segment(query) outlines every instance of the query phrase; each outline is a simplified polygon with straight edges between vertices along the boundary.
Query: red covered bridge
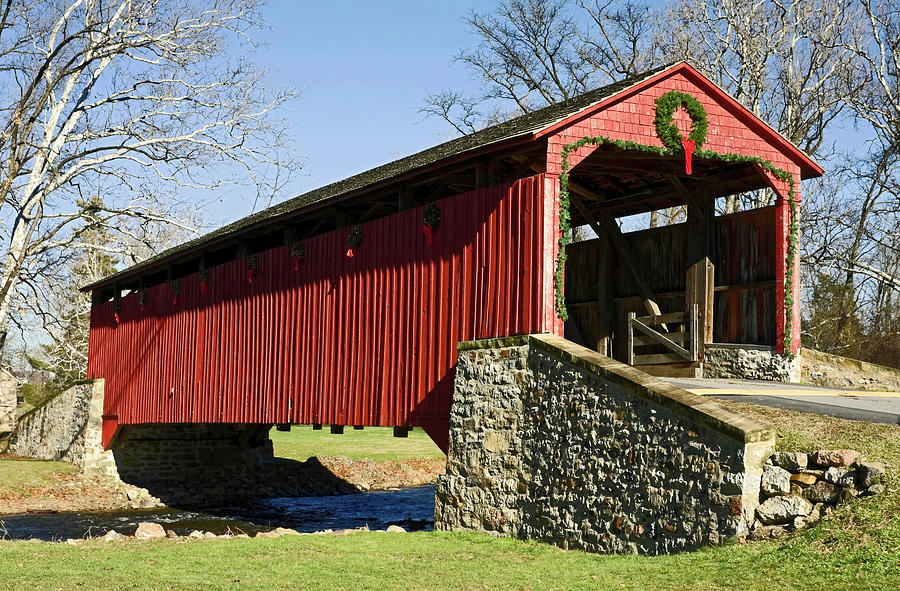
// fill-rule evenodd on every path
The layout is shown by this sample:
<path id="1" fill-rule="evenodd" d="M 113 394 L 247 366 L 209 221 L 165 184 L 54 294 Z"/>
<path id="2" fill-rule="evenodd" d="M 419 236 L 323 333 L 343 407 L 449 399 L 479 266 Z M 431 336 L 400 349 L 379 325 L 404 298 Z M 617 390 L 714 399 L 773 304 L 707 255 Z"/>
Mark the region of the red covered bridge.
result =
<path id="1" fill-rule="evenodd" d="M 123 426 L 158 423 L 301 424 L 422 426 L 445 451 L 457 342 L 527 333 L 554 332 L 625 361 L 641 358 L 652 372 L 695 370 L 702 361 L 705 342 L 756 343 L 796 351 L 799 343 L 797 267 L 788 256 L 791 198 L 800 202 L 800 180 L 823 173 L 813 161 L 686 63 L 680 63 L 602 88 L 332 184 L 265 210 L 86 287 L 93 292 L 88 376 L 105 378 L 104 445 L 109 446 Z M 691 107 L 669 91 L 685 92 L 701 104 L 706 118 L 678 107 L 672 116 L 682 133 L 708 122 L 705 144 L 693 156 L 692 174 L 686 174 L 684 152 L 665 153 L 654 123 L 661 95 Z M 591 225 L 599 237 L 568 246 L 564 294 L 553 282 L 560 248 L 560 180 L 566 154 L 572 226 Z M 622 234 L 615 218 L 686 204 L 686 223 Z M 717 217 L 716 198 L 769 187 L 777 196 L 773 206 Z M 653 350 L 659 339 L 631 334 L 629 313 L 655 324 L 691 357 Z M 570 320 L 563 322 L 557 295 L 565 301 Z M 639 346 L 649 347 L 650 354 L 634 356 Z M 692 329 L 689 311 L 699 311 Z M 582 137 L 596 139 L 573 148 Z"/>

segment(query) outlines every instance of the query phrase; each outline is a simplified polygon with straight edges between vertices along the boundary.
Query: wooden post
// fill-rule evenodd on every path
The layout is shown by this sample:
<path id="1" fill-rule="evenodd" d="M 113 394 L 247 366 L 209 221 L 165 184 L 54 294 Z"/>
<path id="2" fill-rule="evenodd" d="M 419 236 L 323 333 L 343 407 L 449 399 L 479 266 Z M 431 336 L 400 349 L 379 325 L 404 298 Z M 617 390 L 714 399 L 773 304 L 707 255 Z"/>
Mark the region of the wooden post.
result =
<path id="1" fill-rule="evenodd" d="M 697 306 L 699 318 L 698 329 L 697 358 L 702 360 L 705 343 L 713 342 L 714 316 L 714 265 L 709 257 L 712 250 L 714 215 L 714 201 L 705 194 L 690 196 L 676 177 L 673 183 L 688 205 L 688 229 L 685 311 L 690 314 L 693 306 Z"/>
<path id="2" fill-rule="evenodd" d="M 627 348 L 627 365 L 634 365 L 634 346 L 633 321 L 637 315 L 633 312 L 628 312 L 627 333 L 627 340 L 626 344 Z"/>

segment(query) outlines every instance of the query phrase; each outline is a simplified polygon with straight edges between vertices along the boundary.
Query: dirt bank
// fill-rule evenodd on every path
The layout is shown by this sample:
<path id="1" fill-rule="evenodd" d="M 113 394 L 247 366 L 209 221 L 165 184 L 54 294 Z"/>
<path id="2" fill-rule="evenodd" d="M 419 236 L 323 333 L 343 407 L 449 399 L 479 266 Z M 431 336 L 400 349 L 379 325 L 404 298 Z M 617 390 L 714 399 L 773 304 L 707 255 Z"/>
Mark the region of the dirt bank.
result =
<path id="1" fill-rule="evenodd" d="M 419 486 L 433 482 L 444 469 L 445 459 L 411 459 L 399 461 L 375 462 L 367 459 L 357 460 L 341 457 L 324 456 L 300 462 L 278 458 L 274 481 L 261 484 L 254 496 L 263 497 L 345 494 L 412 486 Z M 65 464 L 24 459 L 0 454 L 0 475 L 5 471 L 19 476 L 15 481 L 0 479 L 0 515 L 29 512 L 106 511 L 130 508 L 127 488 L 78 474 Z"/>

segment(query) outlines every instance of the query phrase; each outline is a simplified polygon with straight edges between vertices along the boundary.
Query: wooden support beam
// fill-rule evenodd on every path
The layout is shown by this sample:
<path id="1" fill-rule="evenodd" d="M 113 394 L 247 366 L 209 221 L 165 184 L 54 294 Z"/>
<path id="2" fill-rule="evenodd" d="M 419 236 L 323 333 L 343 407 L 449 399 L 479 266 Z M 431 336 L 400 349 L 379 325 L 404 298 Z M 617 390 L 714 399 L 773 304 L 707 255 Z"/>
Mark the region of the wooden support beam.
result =
<path id="1" fill-rule="evenodd" d="M 342 425 L 331 424 L 330 427 L 330 433 L 333 434 L 343 434 L 344 430 L 344 426 Z"/>
<path id="2" fill-rule="evenodd" d="M 323 426 L 322 423 L 314 423 L 312 424 L 312 428 L 314 431 L 318 430 L 322 430 Z"/>
<path id="3" fill-rule="evenodd" d="M 364 426 L 362 425 L 354 425 L 353 429 L 356 430 L 363 430 L 364 428 Z"/>
<path id="4" fill-rule="evenodd" d="M 637 285 L 645 307 L 651 315 L 660 315 L 661 311 L 650 286 L 645 282 L 637 266 L 618 226 L 614 221 L 604 216 L 597 222 L 578 197 L 570 194 L 570 199 L 598 236 L 606 235 L 623 260 Z M 600 196 L 573 182 L 569 181 L 569 189 L 573 192 L 591 198 L 600 199 Z M 668 329 L 663 325 L 664 331 Z"/>
<path id="5" fill-rule="evenodd" d="M 393 436 L 400 438 L 407 438 L 409 434 L 410 428 L 408 427 L 395 426 L 393 429 Z"/>

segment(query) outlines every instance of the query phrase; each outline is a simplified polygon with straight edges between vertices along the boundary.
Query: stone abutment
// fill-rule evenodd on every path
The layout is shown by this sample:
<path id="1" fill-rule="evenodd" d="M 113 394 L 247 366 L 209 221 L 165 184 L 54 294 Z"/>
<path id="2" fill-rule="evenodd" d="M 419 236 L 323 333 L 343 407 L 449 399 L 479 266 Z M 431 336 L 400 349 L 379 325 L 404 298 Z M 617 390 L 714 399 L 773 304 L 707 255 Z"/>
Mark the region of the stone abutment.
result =
<path id="1" fill-rule="evenodd" d="M 768 427 L 578 345 L 552 335 L 535 335 L 460 344 L 456 371 L 447 470 L 436 486 L 435 528 L 444 530 L 465 529 L 549 542 L 565 548 L 579 548 L 594 552 L 659 554 L 691 549 L 748 533 L 759 498 L 763 465 L 774 449 L 774 434 Z"/>

